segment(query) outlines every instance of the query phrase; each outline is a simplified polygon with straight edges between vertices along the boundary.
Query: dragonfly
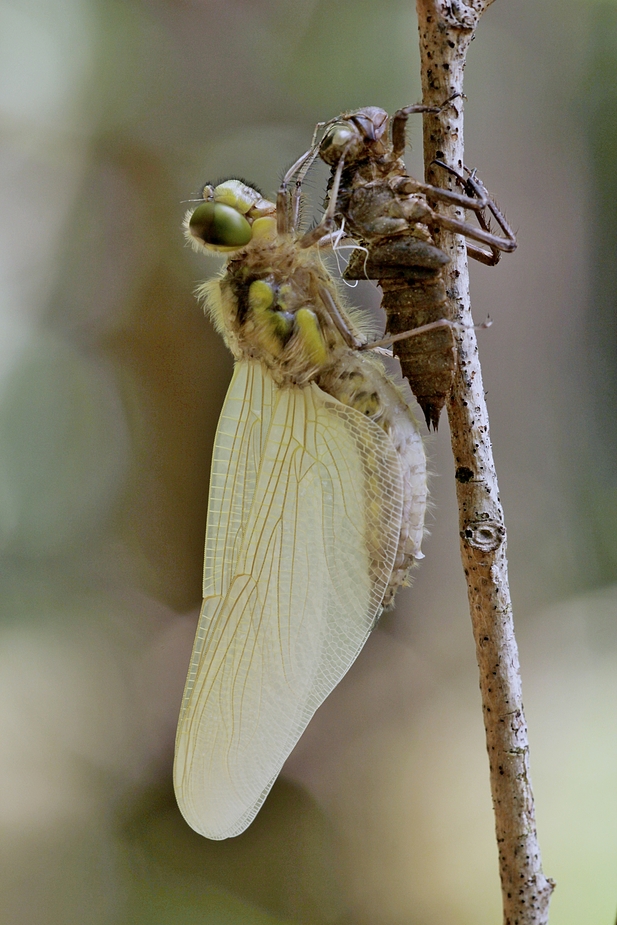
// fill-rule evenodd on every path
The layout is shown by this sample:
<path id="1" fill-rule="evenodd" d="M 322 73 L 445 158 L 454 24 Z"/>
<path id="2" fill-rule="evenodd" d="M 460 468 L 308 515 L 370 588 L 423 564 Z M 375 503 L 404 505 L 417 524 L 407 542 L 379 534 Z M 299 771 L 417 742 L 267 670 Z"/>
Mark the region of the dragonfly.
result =
<path id="1" fill-rule="evenodd" d="M 199 203 L 185 215 L 185 236 L 197 252 L 226 254 L 224 271 L 199 286 L 198 295 L 235 359 L 234 373 L 223 406 L 214 443 L 205 542 L 203 600 L 178 724 L 173 781 L 179 807 L 189 825 L 207 838 L 222 839 L 242 833 L 258 812 L 281 768 L 312 715 L 353 664 L 385 606 L 389 607 L 421 554 L 427 496 L 426 458 L 418 424 L 398 383 L 386 373 L 367 318 L 345 305 L 337 284 L 324 265 L 320 246 L 301 246 L 296 196 L 281 187 L 274 203 L 242 181 L 235 179 L 204 187 Z"/>
<path id="2" fill-rule="evenodd" d="M 440 160 L 434 163 L 452 175 L 462 191 L 445 189 L 418 181 L 409 175 L 403 160 L 407 120 L 412 113 L 439 113 L 443 108 L 418 104 L 398 110 L 391 119 L 383 108 L 369 107 L 348 112 L 316 127 L 311 148 L 287 171 L 282 184 L 284 188 L 296 181 L 298 190 L 317 155 L 332 168 L 326 211 L 320 223 L 302 238 L 301 247 L 308 247 L 337 230 L 358 244 L 343 275 L 347 280 L 377 279 L 383 293 L 382 302 L 396 355 L 425 416 L 427 427 L 437 429 L 440 414 L 452 386 L 455 367 L 453 326 L 436 322 L 448 318 L 448 303 L 444 271 L 450 259 L 434 240 L 437 229 L 444 228 L 486 246 L 468 243 L 468 255 L 487 265 L 496 265 L 502 252 L 511 252 L 518 246 L 513 230 L 474 172 L 466 168 L 463 176 Z M 446 216 L 435 210 L 439 202 L 474 211 L 479 225 Z M 415 337 L 407 337 L 409 331 L 427 325 L 429 329 Z M 494 234 L 490 226 L 490 215 L 496 220 L 502 234 Z"/>

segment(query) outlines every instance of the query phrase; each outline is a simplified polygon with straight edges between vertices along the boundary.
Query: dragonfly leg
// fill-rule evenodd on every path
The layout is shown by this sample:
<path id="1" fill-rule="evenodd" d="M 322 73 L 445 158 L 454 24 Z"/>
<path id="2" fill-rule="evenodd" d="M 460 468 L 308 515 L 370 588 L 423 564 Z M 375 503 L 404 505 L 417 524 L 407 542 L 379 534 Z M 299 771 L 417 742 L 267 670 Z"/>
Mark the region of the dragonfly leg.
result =
<path id="1" fill-rule="evenodd" d="M 392 157 L 397 159 L 403 156 L 406 148 L 406 126 L 409 115 L 419 113 L 429 113 L 438 114 L 456 98 L 462 96 L 461 92 L 457 92 L 450 97 L 440 106 L 430 106 L 422 104 L 416 104 L 405 107 L 395 112 L 392 118 L 391 127 Z"/>
<path id="2" fill-rule="evenodd" d="M 396 342 L 418 335 L 420 335 L 442 328 L 447 327 L 453 330 L 463 330 L 468 328 L 477 329 L 486 329 L 492 326 L 492 321 L 488 318 L 486 322 L 471 325 L 467 325 L 444 318 L 394 335 L 389 335 L 377 341 L 362 345 L 357 348 L 362 351 L 367 350 L 371 350 L 390 346 Z"/>
<path id="3" fill-rule="evenodd" d="M 427 223 L 442 227 L 476 241 L 487 244 L 491 250 L 491 254 L 471 245 L 474 252 L 472 256 L 489 265 L 495 265 L 498 261 L 500 252 L 511 253 L 517 248 L 516 236 L 500 237 L 483 228 L 478 228 L 468 223 L 447 217 L 438 213 L 433 212 Z M 477 255 L 482 253 L 482 257 Z"/>
<path id="4" fill-rule="evenodd" d="M 300 206 L 302 198 L 302 189 L 305 177 L 316 159 L 319 155 L 319 146 L 313 145 L 310 150 L 311 154 L 307 158 L 304 164 L 299 170 L 295 180 L 294 191 L 292 195 L 292 201 L 291 205 L 292 213 L 293 230 L 297 231 L 300 220 Z"/>
<path id="5" fill-rule="evenodd" d="M 279 235 L 284 235 L 296 230 L 301 185 L 303 179 L 318 153 L 312 146 L 308 151 L 303 154 L 289 169 L 285 174 L 281 182 L 276 199 L 277 231 Z M 297 173 L 300 178 L 300 188 L 296 179 L 291 209 L 288 200 L 288 187 Z"/>
<path id="6" fill-rule="evenodd" d="M 397 191 L 408 193 L 419 193 L 425 196 L 428 200 L 441 201 L 467 209 L 471 209 L 479 213 L 489 205 L 490 199 L 487 194 L 476 197 L 424 183 L 409 176 L 403 176 L 397 184 Z"/>
<path id="7" fill-rule="evenodd" d="M 338 308 L 334 299 L 329 291 L 324 287 L 319 287 L 319 294 L 323 304 L 329 317 L 349 347 L 360 350 L 365 349 L 363 341 L 356 336 L 350 329 Z"/>
<path id="8" fill-rule="evenodd" d="M 476 211 L 478 223 L 481 229 L 476 229 L 467 223 L 456 223 L 474 229 L 473 234 L 470 230 L 464 231 L 450 226 L 449 222 L 456 220 L 447 220 L 442 216 L 438 216 L 438 224 L 463 234 L 477 241 L 488 244 L 490 252 L 472 245 L 468 245 L 468 252 L 470 256 L 486 265 L 493 266 L 498 263 L 502 251 L 507 252 L 513 252 L 517 245 L 516 237 L 507 220 L 487 191 L 481 180 L 477 177 L 475 169 L 464 168 L 468 176 L 464 177 L 453 168 L 442 162 L 437 160 L 433 162 L 450 173 L 462 187 L 470 198 L 476 197 L 476 202 L 484 202 L 485 206 Z M 492 214 L 503 233 L 503 237 L 493 234 L 490 224 L 485 215 L 485 207 Z"/>
<path id="9" fill-rule="evenodd" d="M 336 169 L 329 194 L 328 205 L 323 217 L 319 224 L 302 236 L 298 243 L 301 248 L 306 248 L 317 243 L 326 236 L 331 234 L 335 229 L 336 225 L 335 218 L 339 188 L 343 169 L 345 161 L 346 149 L 342 154 Z"/>
<path id="10" fill-rule="evenodd" d="M 393 158 L 397 159 L 403 156 L 406 148 L 406 126 L 409 115 L 417 113 L 439 113 L 442 107 L 417 104 L 397 110 L 392 117 L 391 130 L 392 154 Z"/>

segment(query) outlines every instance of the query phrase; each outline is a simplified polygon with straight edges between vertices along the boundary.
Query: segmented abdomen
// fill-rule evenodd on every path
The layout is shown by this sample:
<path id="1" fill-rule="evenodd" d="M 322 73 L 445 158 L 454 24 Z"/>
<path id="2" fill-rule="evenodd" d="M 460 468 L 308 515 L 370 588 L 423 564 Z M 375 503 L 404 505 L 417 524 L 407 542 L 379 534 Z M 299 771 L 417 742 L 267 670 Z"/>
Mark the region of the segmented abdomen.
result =
<path id="1" fill-rule="evenodd" d="M 444 276 L 444 267 L 449 261 L 447 255 L 434 245 L 410 235 L 401 235 L 379 243 L 368 244 L 368 258 L 363 250 L 354 251 L 344 275 L 346 279 L 376 279 L 383 292 L 382 305 L 387 315 L 387 331 L 391 334 L 403 333 L 447 317 L 448 304 Z M 428 426 L 437 429 L 440 414 L 452 385 L 455 366 L 454 344 L 452 331 L 448 326 L 398 341 L 392 347 L 401 364 L 401 369 L 422 409 Z"/>

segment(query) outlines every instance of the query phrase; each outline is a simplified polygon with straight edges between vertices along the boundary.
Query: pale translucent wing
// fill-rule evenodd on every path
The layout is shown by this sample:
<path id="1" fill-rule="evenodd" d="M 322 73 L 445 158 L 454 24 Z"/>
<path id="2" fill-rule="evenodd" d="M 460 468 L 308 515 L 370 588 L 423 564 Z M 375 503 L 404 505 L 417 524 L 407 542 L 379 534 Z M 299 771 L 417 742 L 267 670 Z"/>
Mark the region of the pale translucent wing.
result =
<path id="1" fill-rule="evenodd" d="M 270 376 L 264 376 L 259 363 L 240 362 L 235 364 L 233 377 L 229 387 L 218 424 L 214 447 L 211 471 L 205 546 L 203 592 L 204 599 L 226 593 L 233 578 L 243 533 L 252 504 L 256 481 L 261 464 L 263 441 L 268 435 L 276 387 Z"/>
<path id="2" fill-rule="evenodd" d="M 367 417 L 329 397 L 317 387 L 278 389 L 257 363 L 240 363 L 225 403 L 214 452 L 212 485 L 216 489 L 208 510 L 206 581 L 212 595 L 204 599 L 176 742 L 175 785 L 179 805 L 190 826 L 210 838 L 225 838 L 243 831 L 256 814 L 292 748 L 315 711 L 353 663 L 375 622 L 392 569 L 399 535 L 403 500 L 399 460 L 389 437 Z"/>

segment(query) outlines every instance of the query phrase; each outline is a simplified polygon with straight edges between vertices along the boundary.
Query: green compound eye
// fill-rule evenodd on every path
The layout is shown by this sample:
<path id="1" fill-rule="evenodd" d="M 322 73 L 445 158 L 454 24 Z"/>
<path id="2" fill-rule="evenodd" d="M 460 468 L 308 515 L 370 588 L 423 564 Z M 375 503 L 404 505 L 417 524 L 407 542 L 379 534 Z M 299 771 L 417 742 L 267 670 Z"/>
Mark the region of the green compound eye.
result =
<path id="1" fill-rule="evenodd" d="M 251 226 L 245 217 L 232 207 L 218 202 L 209 201 L 198 206 L 192 214 L 189 223 L 189 228 L 192 235 L 207 244 L 216 247 L 239 248 L 249 243 L 252 236 Z"/>

